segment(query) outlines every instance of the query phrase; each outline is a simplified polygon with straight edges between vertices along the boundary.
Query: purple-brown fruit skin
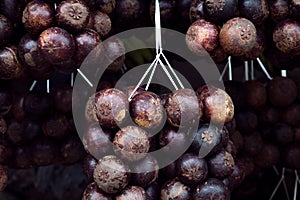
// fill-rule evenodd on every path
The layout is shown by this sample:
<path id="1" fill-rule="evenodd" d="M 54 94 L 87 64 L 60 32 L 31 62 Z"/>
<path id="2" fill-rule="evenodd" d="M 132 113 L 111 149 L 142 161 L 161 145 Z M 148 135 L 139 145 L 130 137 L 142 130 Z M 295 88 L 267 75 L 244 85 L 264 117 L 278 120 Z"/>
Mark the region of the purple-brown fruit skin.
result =
<path id="1" fill-rule="evenodd" d="M 62 115 L 55 115 L 45 121 L 43 125 L 43 131 L 45 135 L 53 138 L 58 140 L 63 138 L 68 135 L 70 131 L 69 128 L 69 122 L 66 116 Z"/>
<path id="2" fill-rule="evenodd" d="M 209 126 L 209 124 L 204 124 L 199 127 L 199 128 L 196 134 L 190 147 L 190 149 L 193 153 L 197 155 L 201 154 L 201 156 L 205 156 L 209 154 L 213 154 L 219 151 L 222 147 L 222 132 L 223 130 L 215 126 Z"/>
<path id="3" fill-rule="evenodd" d="M 144 158 L 149 150 L 150 146 L 149 140 L 147 136 L 147 132 L 140 128 L 135 126 L 128 126 L 121 129 L 121 130 L 117 132 L 113 141 L 115 154 L 122 158 L 131 161 L 136 161 L 141 159 Z"/>
<path id="4" fill-rule="evenodd" d="M 177 154 L 183 151 L 181 150 L 188 147 L 188 138 L 187 133 L 179 132 L 178 132 L 172 127 L 167 127 L 162 130 L 159 135 L 159 141 L 160 147 L 164 147 L 164 151 L 168 152 L 171 155 L 179 155 Z"/>
<path id="5" fill-rule="evenodd" d="M 172 23 L 172 20 L 176 17 L 175 13 L 176 7 L 176 1 L 174 0 L 160 0 L 159 2 L 161 17 L 160 15 L 161 20 L 161 24 L 164 26 L 166 26 L 171 23 Z M 155 0 L 151 0 L 149 12 L 150 12 L 150 18 L 151 18 L 153 22 L 155 18 Z"/>
<path id="6" fill-rule="evenodd" d="M 245 85 L 246 98 L 248 105 L 256 109 L 263 107 L 266 103 L 267 99 L 267 92 L 263 84 L 258 81 L 252 80 L 244 83 Z"/>
<path id="7" fill-rule="evenodd" d="M 85 2 L 80 0 L 67 0 L 61 2 L 56 9 L 56 20 L 59 26 L 73 32 L 77 32 L 83 30 L 87 25 L 89 21 L 90 13 L 89 9 Z"/>
<path id="8" fill-rule="evenodd" d="M 70 165 L 76 163 L 83 158 L 85 152 L 81 141 L 76 135 L 71 135 L 63 140 L 60 147 L 60 152 L 63 160 L 62 161 L 63 164 L 67 164 Z"/>
<path id="9" fill-rule="evenodd" d="M 219 38 L 220 44 L 226 53 L 233 56 L 242 56 L 245 52 L 249 52 L 254 47 L 257 37 L 256 29 L 253 23 L 250 21 L 244 18 L 237 17 L 237 18 L 230 19 L 230 20 L 225 23 L 221 29 L 219 36 Z"/>
<path id="10" fill-rule="evenodd" d="M 235 145 L 237 152 L 241 151 L 242 150 L 244 145 L 244 141 L 243 137 L 239 131 L 234 131 L 233 134 L 230 135 L 230 138 L 234 145 Z"/>
<path id="11" fill-rule="evenodd" d="M 294 133 L 291 126 L 288 125 L 283 123 L 279 123 L 275 125 L 274 124 L 274 129 L 272 135 L 277 143 L 282 146 L 291 144 L 293 142 L 294 138 Z"/>
<path id="12" fill-rule="evenodd" d="M 88 122 L 98 122 L 98 119 L 96 114 L 95 103 L 95 94 L 93 94 L 87 101 L 85 109 L 85 117 Z"/>
<path id="13" fill-rule="evenodd" d="M 24 8 L 24 4 L 20 2 L 22 1 L 16 0 L 2 0 L 0 3 L 0 13 L 1 13 L 11 20 L 11 22 L 17 24 L 15 25 L 19 25 L 21 23 L 22 13 L 22 9 Z"/>
<path id="14" fill-rule="evenodd" d="M 76 46 L 75 58 L 79 64 L 80 63 L 83 62 L 90 52 L 99 45 L 102 43 L 101 39 L 98 33 L 95 31 L 91 29 L 85 29 L 85 30 L 76 35 L 74 38 Z"/>
<path id="15" fill-rule="evenodd" d="M 56 88 L 56 89 L 53 93 L 53 97 L 56 109 L 61 112 L 64 113 L 70 113 L 72 110 L 72 100 L 73 88 L 69 86 L 61 86 L 63 87 Z"/>
<path id="16" fill-rule="evenodd" d="M 223 150 L 218 153 L 214 154 L 213 156 L 209 158 L 208 162 L 209 172 L 212 177 L 223 179 L 227 177 L 233 172 L 235 163 L 233 158 L 231 154 Z"/>
<path id="17" fill-rule="evenodd" d="M 147 200 L 147 195 L 145 191 L 142 187 L 136 186 L 129 186 L 118 195 L 114 198 L 117 200 L 129 200 L 127 199 L 134 200 Z"/>
<path id="18" fill-rule="evenodd" d="M 129 115 L 128 108 L 129 108 L 129 104 L 128 100 L 126 96 L 122 91 L 112 88 L 104 90 L 103 90 L 95 94 L 95 107 L 96 115 L 100 124 L 101 125 L 108 128 L 114 128 L 123 123 Z"/>
<path id="19" fill-rule="evenodd" d="M 198 97 L 203 104 L 203 109 L 204 117 L 206 121 L 211 121 L 217 124 L 223 124 L 228 122 L 232 120 L 233 119 L 234 111 L 234 106 L 232 101 L 230 97 L 225 91 L 220 89 L 213 86 L 203 86 L 197 90 L 198 96 Z"/>
<path id="20" fill-rule="evenodd" d="M 10 111 L 12 107 L 13 97 L 12 91 L 11 91 L 6 88 L 4 88 L 0 87 L 0 116 L 2 116 L 6 115 Z"/>
<path id="21" fill-rule="evenodd" d="M 244 152 L 248 153 L 248 155 L 254 156 L 258 154 L 261 150 L 263 146 L 263 141 L 261 136 L 259 132 L 253 132 L 253 133 L 249 135 L 245 135 L 244 138 Z"/>
<path id="22" fill-rule="evenodd" d="M 207 54 L 207 52 L 209 53 L 216 49 L 218 45 L 218 36 L 219 34 L 218 27 L 210 22 L 209 22 L 205 20 L 197 20 L 190 26 L 186 34 L 186 41 L 187 45 L 192 52 L 198 55 L 202 55 L 202 56 Z"/>
<path id="23" fill-rule="evenodd" d="M 152 183 L 149 187 L 148 186 L 145 190 L 148 197 L 148 200 L 155 200 L 159 199 L 160 195 L 160 187 L 158 183 L 156 182 Z"/>
<path id="24" fill-rule="evenodd" d="M 82 200 L 112 200 L 112 197 L 100 190 L 95 182 L 94 182 L 90 184 L 86 187 L 86 188 L 84 192 Z"/>
<path id="25" fill-rule="evenodd" d="M 12 157 L 13 155 L 13 146 L 6 140 L 1 141 L 0 139 L 0 164 L 8 164 L 8 163 Z"/>
<path id="26" fill-rule="evenodd" d="M 134 122 L 138 125 L 144 128 L 152 129 L 156 129 L 163 123 L 164 115 L 164 109 L 160 100 L 159 96 L 154 93 L 150 92 L 144 92 L 134 96 L 130 103 L 130 112 Z"/>
<path id="27" fill-rule="evenodd" d="M 272 105 L 279 107 L 285 107 L 293 103 L 297 97 L 297 87 L 294 81 L 288 78 L 282 77 L 275 77 L 269 82 L 267 86 L 268 98 Z"/>
<path id="28" fill-rule="evenodd" d="M 262 148 L 260 152 L 260 153 L 257 154 L 255 158 L 255 163 L 258 167 L 267 169 L 279 163 L 280 159 L 280 152 L 278 147 L 273 144 L 269 143 L 265 143 Z"/>
<path id="29" fill-rule="evenodd" d="M 21 39 L 18 48 L 18 53 L 19 57 L 23 64 L 27 66 L 29 69 L 38 70 L 45 67 L 45 66 L 50 67 L 50 64 L 40 55 L 38 50 L 37 47 L 37 38 L 36 38 L 29 34 L 25 34 Z"/>
<path id="30" fill-rule="evenodd" d="M 259 116 L 259 122 L 263 124 L 270 124 L 270 125 L 275 124 L 279 121 L 282 113 L 282 118 L 285 119 L 285 113 L 288 113 L 289 108 L 286 109 L 285 112 L 281 113 L 280 114 L 279 110 L 273 107 L 267 107 L 269 106 L 265 107 L 261 110 L 260 109 Z M 291 114 L 288 114 L 288 118 L 290 115 Z M 300 113 L 300 109 L 299 107 L 299 111 Z M 282 120 L 286 122 L 288 121 Z M 291 117 L 294 119 L 292 116 Z"/>
<path id="31" fill-rule="evenodd" d="M 209 53 L 214 62 L 219 63 L 223 62 L 228 56 L 227 54 L 219 44 L 213 51 Z"/>
<path id="32" fill-rule="evenodd" d="M 75 43 L 73 37 L 68 32 L 63 29 L 56 27 L 52 27 L 48 29 L 47 29 L 41 33 L 38 39 L 38 49 L 42 56 L 51 63 L 53 64 L 66 61 L 73 56 L 73 55 L 75 51 Z"/>
<path id="33" fill-rule="evenodd" d="M 299 126 L 300 124 L 300 105 L 298 104 L 294 104 L 284 109 L 282 113 L 281 117 L 284 122 L 292 126 Z"/>
<path id="34" fill-rule="evenodd" d="M 14 152 L 13 167 L 24 169 L 32 168 L 33 167 L 32 156 L 29 145 L 23 145 L 25 146 L 20 146 L 16 148 Z"/>
<path id="35" fill-rule="evenodd" d="M 291 15 L 295 20 L 300 21 L 300 2 L 297 0 L 291 0 L 290 5 L 290 9 Z"/>
<path id="36" fill-rule="evenodd" d="M 109 14 L 113 12 L 116 6 L 116 0 L 98 0 L 97 3 L 99 7 L 99 10 L 107 14 Z"/>
<path id="37" fill-rule="evenodd" d="M 0 118 L 0 135 L 3 134 L 5 134 L 7 130 L 7 124 L 5 120 L 6 119 Z"/>
<path id="38" fill-rule="evenodd" d="M 19 61 L 17 49 L 15 46 L 11 46 L 9 47 L 5 47 L 0 50 L 0 79 L 9 79 L 18 78 L 21 74 L 23 70 L 23 68 Z"/>
<path id="39" fill-rule="evenodd" d="M 5 188 L 7 184 L 8 180 L 8 173 L 6 169 L 1 165 L 0 166 L 0 191 L 4 191 Z"/>
<path id="40" fill-rule="evenodd" d="M 167 181 L 162 187 L 161 192 L 161 200 L 178 200 L 176 199 L 184 200 L 188 200 L 192 199 L 191 189 L 187 186 L 183 184 L 175 179 Z"/>
<path id="41" fill-rule="evenodd" d="M 223 180 L 223 182 L 230 191 L 232 191 L 241 185 L 245 178 L 244 162 L 239 161 L 235 163 L 234 170 L 231 175 L 227 177 L 227 178 Z"/>
<path id="42" fill-rule="evenodd" d="M 189 89 L 180 89 L 171 94 L 168 98 L 165 104 L 165 108 L 167 113 L 167 119 L 170 124 L 175 127 L 184 127 L 192 125 L 196 123 L 198 123 L 199 120 L 202 116 L 203 111 L 201 110 L 203 109 L 202 102 L 197 98 L 196 94 L 193 90 Z"/>
<path id="43" fill-rule="evenodd" d="M 130 178 L 130 171 L 128 167 L 120 160 L 115 156 L 106 156 L 99 160 L 94 171 L 94 180 L 97 184 L 100 189 L 107 193 L 116 193 L 121 191 L 126 187 L 129 182 Z"/>
<path id="44" fill-rule="evenodd" d="M 281 156 L 283 160 L 284 166 L 285 166 L 292 169 L 300 169 L 300 151 L 299 144 L 294 144 L 287 146 L 287 147 L 282 154 L 282 156 Z"/>
<path id="45" fill-rule="evenodd" d="M 84 173 L 87 177 L 89 182 L 93 180 L 93 174 L 97 164 L 97 161 L 92 155 L 88 154 L 83 160 L 83 164 L 82 164 Z"/>
<path id="46" fill-rule="evenodd" d="M 176 167 L 177 169 L 177 174 L 179 178 L 179 180 L 183 182 L 185 184 L 193 186 L 193 185 L 205 180 L 208 174 L 208 167 L 206 161 L 195 154 L 185 154 L 180 158 L 176 161 L 177 165 Z"/>
<path id="47" fill-rule="evenodd" d="M 112 135 L 113 135 L 111 131 L 107 129 L 102 129 L 97 122 L 89 126 L 87 131 L 83 137 L 83 143 L 86 150 L 87 151 L 92 155 L 97 158 L 101 158 L 102 156 L 107 155 L 112 148 Z"/>
<path id="48" fill-rule="evenodd" d="M 245 54 L 241 56 L 241 59 L 247 61 L 254 60 L 260 56 L 264 52 L 266 45 L 265 33 L 264 32 L 262 29 L 257 29 L 257 36 L 256 41 L 252 49 L 246 52 L 243 53 Z"/>
<path id="49" fill-rule="evenodd" d="M 87 27 L 88 28 L 93 29 L 103 38 L 107 37 L 110 32 L 112 27 L 112 23 L 110 17 L 105 13 L 98 11 L 96 11 L 91 14 L 91 15 L 89 23 Z"/>
<path id="50" fill-rule="evenodd" d="M 191 22 L 194 22 L 200 19 L 204 19 L 205 18 L 204 7 L 204 1 L 202 0 L 193 0 L 190 7 L 189 14 L 189 18 Z"/>
<path id="51" fill-rule="evenodd" d="M 212 200 L 219 199 L 226 200 L 230 200 L 230 193 L 227 189 L 223 182 L 217 179 L 209 178 L 206 182 L 202 184 L 197 186 L 195 192 L 194 190 L 193 199 L 196 200 Z"/>
<path id="52" fill-rule="evenodd" d="M 13 26 L 10 20 L 3 15 L 0 15 L 0 46 L 3 46 L 10 42 L 13 36 Z"/>
<path id="53" fill-rule="evenodd" d="M 287 18 L 289 14 L 289 1 L 287 0 L 270 0 L 269 3 L 270 15 L 273 21 L 278 22 L 279 22 Z"/>
<path id="54" fill-rule="evenodd" d="M 22 21 L 26 30 L 30 33 L 33 34 L 38 34 L 48 28 L 52 26 L 54 22 L 54 12 L 53 7 L 49 4 L 41 1 L 35 0 L 28 3 L 23 12 Z"/>
<path id="55" fill-rule="evenodd" d="M 287 54 L 294 55 L 300 55 L 300 23 L 296 21 L 289 19 L 288 19 L 279 23 L 275 28 L 273 34 L 273 40 L 277 48 L 281 51 Z"/>
<path id="56" fill-rule="evenodd" d="M 239 0 L 238 3 L 239 3 L 239 7 L 240 15 L 250 20 L 255 24 L 257 24 L 259 25 L 265 22 L 269 15 L 269 11 L 268 4 L 267 0 Z"/>
<path id="57" fill-rule="evenodd" d="M 159 168 L 157 161 L 154 157 L 149 154 L 143 159 L 137 162 L 133 163 L 133 168 L 135 173 L 132 174 L 131 178 L 134 185 L 137 185 L 142 187 L 145 188 L 147 187 L 154 182 L 158 178 Z"/>
<path id="58" fill-rule="evenodd" d="M 123 41 L 117 38 L 108 38 L 110 39 L 106 40 L 104 48 L 105 56 L 109 63 L 111 63 L 107 69 L 105 69 L 111 72 L 116 72 L 120 71 L 120 70 L 123 65 L 125 61 L 125 46 L 123 42 Z"/>
<path id="59" fill-rule="evenodd" d="M 237 16 L 238 10 L 238 1 L 234 0 L 205 0 L 204 8 L 204 12 L 206 13 L 208 19 L 216 23 L 221 23 L 226 21 L 236 16 Z"/>
<path id="60" fill-rule="evenodd" d="M 37 138 L 32 144 L 31 149 L 32 155 L 32 159 L 35 164 L 39 166 L 45 166 L 49 165 L 53 163 L 57 157 L 58 153 L 58 148 L 57 144 L 53 141 L 47 138 Z"/>

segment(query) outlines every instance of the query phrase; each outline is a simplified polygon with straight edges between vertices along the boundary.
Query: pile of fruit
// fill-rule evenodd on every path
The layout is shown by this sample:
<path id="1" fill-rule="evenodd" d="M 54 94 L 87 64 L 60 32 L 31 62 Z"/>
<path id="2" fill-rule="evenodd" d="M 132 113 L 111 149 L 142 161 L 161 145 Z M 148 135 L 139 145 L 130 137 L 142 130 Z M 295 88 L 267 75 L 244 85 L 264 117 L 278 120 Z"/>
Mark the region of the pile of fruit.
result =
<path id="1" fill-rule="evenodd" d="M 88 54 L 103 41 L 116 33 L 138 27 L 154 26 L 155 1 L 131 0 L 1 0 L 0 8 L 0 191 L 5 191 L 11 169 L 33 169 L 37 167 L 53 165 L 71 165 L 82 163 L 87 180 L 81 187 L 86 188 L 83 197 L 73 197 L 79 199 L 215 199 L 246 198 L 251 196 L 242 183 L 245 177 L 252 182 L 259 180 L 265 170 L 275 165 L 299 170 L 299 124 L 299 80 L 277 77 L 268 82 L 248 81 L 244 83 L 231 81 L 225 84 L 227 93 L 211 85 L 195 84 L 199 88 L 168 91 L 159 86 L 150 87 L 149 92 L 139 87 L 132 100 L 127 101 L 135 86 L 120 90 L 114 88 L 116 82 L 126 71 L 125 64 L 129 68 L 152 61 L 155 57 L 153 50 L 145 49 L 125 54 L 125 48 L 133 43 L 144 44 L 139 38 L 132 38 L 128 42 L 115 38 L 106 43 L 104 57 L 112 63 L 107 69 L 104 79 L 99 82 L 96 92 L 86 104 L 86 120 L 87 128 L 84 133 L 77 133 L 72 116 L 72 90 L 73 76 L 70 82 L 70 74 L 74 75 Z M 203 56 L 208 52 L 216 63 L 224 65 L 227 59 L 232 57 L 234 67 L 259 57 L 274 77 L 282 69 L 292 70 L 300 67 L 300 1 L 294 0 L 159 0 L 162 27 L 170 28 L 186 34 L 186 44 L 193 54 Z M 160 149 L 178 156 L 166 166 L 160 166 L 160 159 L 150 154 Z M 22 199 L 35 199 L 27 194 L 22 194 Z M 191 130 L 180 131 L 182 127 L 191 127 Z M 45 87 L 46 79 L 51 87 Z"/>

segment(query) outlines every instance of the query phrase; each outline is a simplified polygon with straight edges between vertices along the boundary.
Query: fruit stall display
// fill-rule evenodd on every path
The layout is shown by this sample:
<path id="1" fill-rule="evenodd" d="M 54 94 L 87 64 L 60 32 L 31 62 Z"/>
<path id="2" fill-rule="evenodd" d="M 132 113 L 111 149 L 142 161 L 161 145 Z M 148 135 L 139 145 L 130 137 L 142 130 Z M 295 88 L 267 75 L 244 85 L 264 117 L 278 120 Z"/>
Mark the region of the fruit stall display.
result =
<path id="1" fill-rule="evenodd" d="M 126 41 L 116 38 L 106 42 L 104 55 L 111 63 L 97 85 L 97 89 L 85 104 L 85 114 L 83 122 L 87 126 L 83 133 L 77 132 L 71 106 L 76 104 L 76 94 L 73 94 L 74 77 L 81 75 L 80 67 L 89 53 L 108 38 L 124 31 L 136 28 L 155 26 L 155 0 L 0 0 L 0 199 L 33 199 L 58 200 L 64 199 L 101 200 L 161 200 L 273 199 L 297 199 L 298 175 L 300 164 L 300 0 L 159 0 L 161 26 L 185 34 L 185 43 L 191 54 L 201 57 L 209 54 L 220 70 L 220 80 L 224 81 L 224 89 L 218 88 L 218 84 L 191 79 L 193 88 L 179 89 L 173 92 L 163 86 L 151 84 L 148 91 L 140 86 L 135 91 L 135 85 L 121 89 L 115 88 L 117 81 L 127 72 L 137 66 L 151 62 L 155 59 L 155 49 L 148 48 L 125 53 L 133 45 L 144 46 L 147 40 L 133 37 Z M 162 148 L 171 155 L 185 150 L 180 157 L 161 168 L 157 158 L 148 154 Z M 166 52 L 169 61 L 175 69 L 188 68 L 189 63 L 178 56 Z M 201 157 L 199 151 L 205 147 L 211 150 Z M 194 127 L 196 123 L 197 129 L 182 131 L 181 127 Z M 154 34 L 147 39 L 153 39 Z"/>

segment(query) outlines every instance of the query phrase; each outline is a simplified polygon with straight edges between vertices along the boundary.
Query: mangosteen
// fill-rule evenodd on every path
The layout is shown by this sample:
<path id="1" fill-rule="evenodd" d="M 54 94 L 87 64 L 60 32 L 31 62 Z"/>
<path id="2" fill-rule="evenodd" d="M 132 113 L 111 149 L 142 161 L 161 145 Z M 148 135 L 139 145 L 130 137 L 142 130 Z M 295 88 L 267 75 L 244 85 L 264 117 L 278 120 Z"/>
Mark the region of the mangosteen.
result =
<path id="1" fill-rule="evenodd" d="M 193 90 L 189 89 L 180 89 L 169 95 L 169 96 L 165 104 L 165 108 L 167 113 L 167 119 L 170 124 L 175 127 L 187 127 L 199 122 L 199 120 L 202 116 L 202 103 L 199 99 L 198 101 L 196 94 Z"/>
<path id="2" fill-rule="evenodd" d="M 162 187 L 161 190 L 161 200 L 174 200 L 178 199 L 183 200 L 190 200 L 192 199 L 191 188 L 183 184 L 175 179 L 167 181 Z"/>
<path id="3" fill-rule="evenodd" d="M 129 186 L 123 190 L 120 194 L 115 197 L 116 200 L 147 200 L 147 196 L 145 191 L 142 187 L 136 186 Z"/>
<path id="4" fill-rule="evenodd" d="M 207 122 L 211 121 L 214 123 L 219 124 L 223 124 L 228 122 L 232 120 L 234 113 L 234 106 L 232 101 L 229 95 L 223 90 L 210 85 L 205 85 L 207 86 L 203 86 L 197 90 L 198 96 L 198 97 L 203 104 L 203 109 L 204 117 Z"/>
<path id="5" fill-rule="evenodd" d="M 127 98 L 125 94 L 121 91 L 117 89 L 111 88 L 109 88 L 96 93 L 95 96 L 95 102 L 94 107 L 96 114 L 98 120 L 100 124 L 101 125 L 108 128 L 114 128 L 122 124 L 126 120 L 129 115 L 128 109 L 129 105 L 128 99 Z"/>
<path id="6" fill-rule="evenodd" d="M 151 129 L 156 129 L 161 128 L 162 123 L 165 121 L 164 118 L 165 115 L 163 106 L 162 105 L 161 100 L 158 95 L 152 92 L 143 92 L 138 94 L 134 96 L 130 103 L 130 110 L 131 118 L 132 116 L 134 122 L 141 127 Z"/>
<path id="7" fill-rule="evenodd" d="M 199 157 L 199 156 L 195 154 L 191 154 L 187 153 L 189 154 L 185 154 L 179 158 L 176 162 L 177 175 L 180 181 L 185 184 L 193 186 L 194 185 L 203 181 L 207 178 L 208 172 L 208 167 L 205 159 Z"/>
<path id="8" fill-rule="evenodd" d="M 97 184 L 100 189 L 107 193 L 115 193 L 120 192 L 126 187 L 129 182 L 130 178 L 130 171 L 127 165 L 126 165 L 119 159 L 115 156 L 109 155 L 110 156 L 106 156 L 99 160 L 94 171 L 94 180 Z"/>
<path id="9" fill-rule="evenodd" d="M 201 184 L 197 186 L 195 192 L 194 190 L 193 199 L 196 200 L 210 200 L 219 199 L 226 200 L 230 200 L 230 193 L 222 181 L 218 180 L 219 179 L 210 178 L 202 184 Z"/>
<path id="10" fill-rule="evenodd" d="M 295 100 L 297 96 L 297 87 L 294 81 L 291 79 L 284 77 L 275 77 L 269 82 L 267 86 L 268 98 L 271 104 L 277 107 L 286 107 L 293 103 Z"/>
<path id="11" fill-rule="evenodd" d="M 289 19 L 282 21 L 275 27 L 273 34 L 273 40 L 277 48 L 281 51 L 287 54 L 292 55 L 300 55 L 300 23 L 296 21 Z"/>
<path id="12" fill-rule="evenodd" d="M 220 40 L 220 44 L 226 53 L 233 56 L 241 56 L 247 52 L 251 51 L 255 44 L 257 39 L 257 31 L 253 23 L 247 19 L 238 17 L 229 20 L 224 24 L 220 31 L 219 40 Z"/>
<path id="13" fill-rule="evenodd" d="M 209 158 L 207 162 L 208 162 L 209 172 L 212 177 L 223 179 L 231 175 L 234 169 L 235 163 L 233 158 L 231 154 L 224 150 L 221 150 L 221 151 L 215 154 Z"/>
<path id="14" fill-rule="evenodd" d="M 115 153 L 122 158 L 131 161 L 136 161 L 141 159 L 144 158 L 149 150 L 150 146 L 146 131 L 138 127 L 134 126 L 128 126 L 121 129 L 121 130 L 117 132 L 113 141 Z"/>
<path id="15" fill-rule="evenodd" d="M 189 49 L 194 53 L 201 56 L 201 55 L 205 55 L 212 52 L 217 48 L 218 44 L 218 38 L 219 32 L 218 27 L 210 22 L 207 21 L 202 19 L 203 20 L 198 20 L 193 23 L 189 28 L 186 34 L 186 42 Z"/>

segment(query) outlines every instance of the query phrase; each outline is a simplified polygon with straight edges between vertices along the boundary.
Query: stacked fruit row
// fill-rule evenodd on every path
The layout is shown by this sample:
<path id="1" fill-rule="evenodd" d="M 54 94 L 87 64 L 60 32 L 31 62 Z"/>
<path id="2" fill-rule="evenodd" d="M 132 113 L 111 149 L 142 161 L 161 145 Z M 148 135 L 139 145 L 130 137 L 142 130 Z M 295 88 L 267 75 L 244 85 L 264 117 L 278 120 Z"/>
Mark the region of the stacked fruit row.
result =
<path id="1" fill-rule="evenodd" d="M 191 51 L 199 55 L 204 55 L 207 51 L 217 63 L 224 60 L 229 56 L 237 57 L 240 60 L 244 61 L 255 60 L 263 54 L 270 58 L 269 62 L 275 67 L 282 69 L 298 67 L 295 61 L 299 59 L 300 45 L 300 34 L 299 11 L 300 5 L 298 1 L 275 0 L 268 1 L 264 0 L 244 0 L 240 1 L 230 0 L 219 1 L 209 0 L 204 1 L 200 0 L 196 0 L 192 2 L 190 10 L 190 19 L 193 23 L 188 29 L 186 38 L 187 44 Z"/>
<path id="2" fill-rule="evenodd" d="M 237 127 L 237 130 L 234 135 L 236 136 L 234 141 L 239 141 L 243 148 L 244 159 L 247 159 L 247 169 L 248 180 L 256 180 L 262 177 L 262 172 L 273 171 L 273 167 L 282 167 L 293 170 L 297 170 L 300 168 L 299 161 L 300 156 L 299 141 L 299 83 L 291 79 L 283 77 L 276 77 L 265 84 L 258 81 L 248 81 L 244 83 L 236 82 L 229 82 L 227 85 L 227 91 L 231 96 L 235 104 L 236 112 L 235 118 Z M 258 191 L 260 186 L 255 181 L 251 188 L 256 188 L 251 192 Z M 266 198 L 270 196 L 272 191 L 270 190 L 266 196 L 260 198 Z M 243 195 L 249 195 L 246 191 Z M 269 186 L 262 186 L 270 189 Z M 246 198 L 246 196 L 240 197 L 238 198 Z M 243 193 L 239 191 L 240 196 Z M 274 184 L 273 189 L 276 188 Z"/>
<path id="3" fill-rule="evenodd" d="M 182 89 L 168 94 L 158 95 L 153 92 L 138 88 L 130 102 L 128 102 L 128 98 L 133 91 L 133 87 L 127 88 L 123 91 L 109 88 L 100 91 L 91 97 L 86 106 L 86 119 L 91 123 L 83 137 L 84 148 L 90 153 L 84 160 L 84 171 L 92 183 L 85 190 L 84 199 L 102 198 L 107 199 L 130 199 L 134 197 L 141 199 L 203 199 L 215 196 L 225 199 L 230 199 L 230 192 L 241 184 L 245 176 L 244 163 L 241 159 L 236 157 L 238 150 L 232 140 L 235 125 L 232 121 L 234 108 L 230 97 L 224 91 L 213 86 L 203 86 L 195 92 L 190 89 Z M 168 160 L 169 164 L 164 167 L 162 160 Z M 162 149 L 159 155 L 153 153 Z M 226 123 L 228 129 L 222 125 Z"/>

